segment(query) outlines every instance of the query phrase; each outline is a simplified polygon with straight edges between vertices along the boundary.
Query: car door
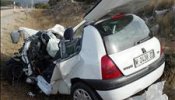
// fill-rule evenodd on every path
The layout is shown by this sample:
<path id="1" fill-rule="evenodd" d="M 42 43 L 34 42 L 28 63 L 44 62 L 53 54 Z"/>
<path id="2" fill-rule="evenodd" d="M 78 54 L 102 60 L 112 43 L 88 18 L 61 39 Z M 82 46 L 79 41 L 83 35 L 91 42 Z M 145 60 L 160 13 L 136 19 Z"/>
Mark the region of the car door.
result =
<path id="1" fill-rule="evenodd" d="M 74 52 L 69 56 L 61 60 L 61 61 L 58 66 L 59 66 L 59 69 L 61 73 L 63 80 L 64 78 L 65 77 L 71 72 L 72 68 L 78 64 L 80 60 L 80 56 L 79 53 L 81 49 L 81 45 L 83 33 L 84 27 L 84 23 L 80 23 L 82 24 L 77 28 L 76 28 L 74 32 L 74 37 L 73 37 L 76 41 L 77 39 L 76 48 L 75 52 Z"/>

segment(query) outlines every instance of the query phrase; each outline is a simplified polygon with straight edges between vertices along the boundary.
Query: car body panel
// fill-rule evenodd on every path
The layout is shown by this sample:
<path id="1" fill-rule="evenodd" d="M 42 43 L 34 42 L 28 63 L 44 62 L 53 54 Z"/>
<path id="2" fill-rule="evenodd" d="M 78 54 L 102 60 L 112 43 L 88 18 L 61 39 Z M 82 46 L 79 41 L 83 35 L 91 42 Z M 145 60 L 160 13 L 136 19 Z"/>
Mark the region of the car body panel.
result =
<path id="1" fill-rule="evenodd" d="M 78 65 L 74 67 L 74 68 L 71 72 L 69 76 L 70 78 L 74 78 L 91 79 L 102 79 L 101 72 L 101 57 L 105 55 L 106 55 L 106 53 L 102 39 L 99 33 L 96 28 L 90 25 L 89 25 L 84 28 L 84 32 L 82 44 L 82 48 L 79 54 L 81 59 Z"/>
<path id="2" fill-rule="evenodd" d="M 85 23 L 86 23 L 86 20 L 82 20 L 79 24 L 74 27 L 73 30 L 76 31 L 79 27 Z"/>
<path id="3" fill-rule="evenodd" d="M 140 44 L 125 50 L 114 54 L 109 55 L 111 58 L 115 63 L 124 75 L 129 75 L 142 69 L 146 67 L 150 64 L 157 60 L 160 56 L 160 44 L 158 39 L 154 37 Z M 143 47 L 146 51 L 147 52 L 151 50 L 154 50 L 155 57 L 151 60 L 140 66 L 136 67 L 134 63 L 133 59 L 143 54 L 144 54 L 142 50 Z M 131 67 L 128 67 L 129 66 Z"/>
<path id="4" fill-rule="evenodd" d="M 84 28 L 84 30 L 81 50 L 80 53 L 67 60 L 64 61 L 59 64 L 57 64 L 57 69 L 58 69 L 56 73 L 53 74 L 57 75 L 61 75 L 60 79 L 51 81 L 55 84 L 52 85 L 56 88 L 54 90 L 62 94 L 70 94 L 70 90 L 72 85 L 71 80 L 76 78 L 81 79 L 102 79 L 101 66 L 101 58 L 105 55 L 107 54 L 105 48 L 104 43 L 100 34 L 97 29 L 94 26 L 88 25 Z M 157 38 L 154 37 L 150 39 L 133 47 L 127 49 L 117 53 L 109 55 L 109 56 L 116 64 L 123 73 L 125 75 L 129 75 L 138 71 L 146 67 L 150 64 L 157 60 L 160 56 L 160 44 Z M 133 58 L 143 54 L 142 48 L 145 48 L 147 52 L 148 51 L 154 49 L 155 54 L 155 58 L 142 66 L 135 68 L 133 61 Z M 122 69 L 127 66 L 130 66 L 128 65 L 133 65 L 133 69 L 131 69 L 124 71 Z M 82 23 L 86 23 L 84 21 L 79 25 L 78 25 L 76 29 L 82 25 Z M 144 88 L 148 86 L 149 85 L 143 85 Z M 130 58 L 129 59 L 129 60 L 126 59 Z M 161 72 L 158 73 L 161 74 Z M 114 96 L 110 97 L 113 98 L 113 97 Z M 60 73 L 62 74 L 57 74 Z"/>
<path id="5" fill-rule="evenodd" d="M 69 59 L 64 61 L 59 64 L 59 61 L 57 64 L 52 77 L 52 82 L 54 87 L 57 85 L 56 89 L 53 90 L 57 91 L 62 94 L 70 94 L 70 89 L 72 85 L 71 83 L 71 79 L 79 78 L 80 79 L 102 79 L 101 72 L 101 57 L 105 55 L 106 55 L 106 53 L 103 42 L 99 33 L 96 28 L 90 25 L 84 28 L 84 31 L 82 43 L 82 47 L 80 53 Z"/>
<path id="6" fill-rule="evenodd" d="M 126 12 L 124 13 L 130 12 L 130 13 L 132 12 L 133 13 L 141 9 L 141 8 L 145 8 L 144 7 L 148 2 L 150 0 L 100 0 L 98 4 L 88 13 L 86 15 L 84 19 L 89 22 L 96 21 L 101 18 L 107 14 L 111 13 L 115 13 Z"/>
<path id="7" fill-rule="evenodd" d="M 127 22 L 126 18 L 128 19 L 130 18 L 131 19 L 128 24 L 118 27 L 120 25 L 116 24 L 116 25 L 111 22 L 117 23 L 121 23 L 117 21 L 119 20 L 110 19 L 102 21 L 96 25 L 97 29 L 100 31 L 105 44 L 106 49 L 109 56 L 117 66 L 124 75 L 129 75 L 138 71 L 146 67 L 150 64 L 157 60 L 160 56 L 160 44 L 158 39 L 154 37 L 152 38 L 150 30 L 148 28 L 143 20 L 137 16 L 132 14 L 127 14 L 122 17 L 124 19 L 120 19 L 124 22 Z M 116 32 L 116 27 L 123 29 L 121 30 L 117 30 Z M 145 58 L 142 56 L 147 56 L 147 59 L 143 59 Z M 144 64 L 138 62 L 142 62 L 140 61 L 141 59 Z M 153 55 L 154 57 L 154 58 L 152 57 Z M 132 15 L 132 20 L 131 18 Z M 107 35 L 105 34 L 108 33 Z"/>
<path id="8" fill-rule="evenodd" d="M 123 76 L 119 78 L 110 79 L 106 80 L 96 79 L 81 79 L 85 82 L 92 88 L 95 90 L 106 91 L 115 89 L 120 88 L 131 83 L 140 79 L 151 73 L 157 69 L 163 64 L 165 63 L 165 57 L 163 53 L 160 58 L 151 64 L 147 66 L 150 66 L 148 67 L 147 67 L 138 72 L 131 74 L 132 75 Z"/>
<path id="9" fill-rule="evenodd" d="M 80 56 L 78 55 L 76 55 L 72 57 L 67 60 L 61 61 L 59 66 L 58 64 L 57 67 L 58 65 L 63 79 L 71 72 L 73 67 L 77 65 L 80 61 Z"/>
<path id="10" fill-rule="evenodd" d="M 98 94 L 105 100 L 121 100 L 126 99 L 131 96 L 139 92 L 155 82 L 163 73 L 164 68 L 165 64 L 164 62 L 161 66 L 151 73 L 140 79 L 138 79 L 138 80 L 131 83 L 120 88 L 115 89 L 106 91 L 97 91 Z"/>

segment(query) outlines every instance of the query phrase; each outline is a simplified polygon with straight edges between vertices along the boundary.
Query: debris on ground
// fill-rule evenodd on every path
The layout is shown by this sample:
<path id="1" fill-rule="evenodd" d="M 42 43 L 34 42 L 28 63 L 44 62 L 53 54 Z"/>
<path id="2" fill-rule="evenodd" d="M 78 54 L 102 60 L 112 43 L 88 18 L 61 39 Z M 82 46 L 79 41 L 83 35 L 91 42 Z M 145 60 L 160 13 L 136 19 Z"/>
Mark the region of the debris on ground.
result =
<path id="1" fill-rule="evenodd" d="M 159 82 L 150 86 L 147 91 L 146 91 L 141 95 L 130 98 L 127 100 L 168 100 L 168 96 L 165 94 L 163 92 L 165 81 L 161 81 L 163 82 Z"/>
<path id="2" fill-rule="evenodd" d="M 28 92 L 27 95 L 29 95 L 31 97 L 35 97 L 36 95 L 32 92 Z"/>

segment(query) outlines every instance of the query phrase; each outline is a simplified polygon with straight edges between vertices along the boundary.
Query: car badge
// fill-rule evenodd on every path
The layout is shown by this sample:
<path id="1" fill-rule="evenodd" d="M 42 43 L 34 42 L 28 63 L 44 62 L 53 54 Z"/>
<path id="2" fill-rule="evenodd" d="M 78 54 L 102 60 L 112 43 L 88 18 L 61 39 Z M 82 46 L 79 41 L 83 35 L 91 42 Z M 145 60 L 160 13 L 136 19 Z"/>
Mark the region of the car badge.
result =
<path id="1" fill-rule="evenodd" d="M 147 49 L 143 48 L 141 49 L 143 53 L 146 53 L 146 50 Z"/>

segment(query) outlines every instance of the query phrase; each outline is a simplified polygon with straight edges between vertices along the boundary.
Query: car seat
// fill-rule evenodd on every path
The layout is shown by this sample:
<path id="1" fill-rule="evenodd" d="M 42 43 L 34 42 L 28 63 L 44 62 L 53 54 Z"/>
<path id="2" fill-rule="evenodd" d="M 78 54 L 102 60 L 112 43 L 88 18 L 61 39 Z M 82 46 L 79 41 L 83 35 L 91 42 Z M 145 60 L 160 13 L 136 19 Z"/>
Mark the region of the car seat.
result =
<path id="1" fill-rule="evenodd" d="M 62 58 L 66 58 L 76 53 L 76 45 L 78 41 L 78 40 L 73 38 L 74 34 L 73 28 L 67 28 L 64 33 L 64 38 L 60 41 L 61 47 L 60 46 L 61 51 L 61 54 Z"/>

